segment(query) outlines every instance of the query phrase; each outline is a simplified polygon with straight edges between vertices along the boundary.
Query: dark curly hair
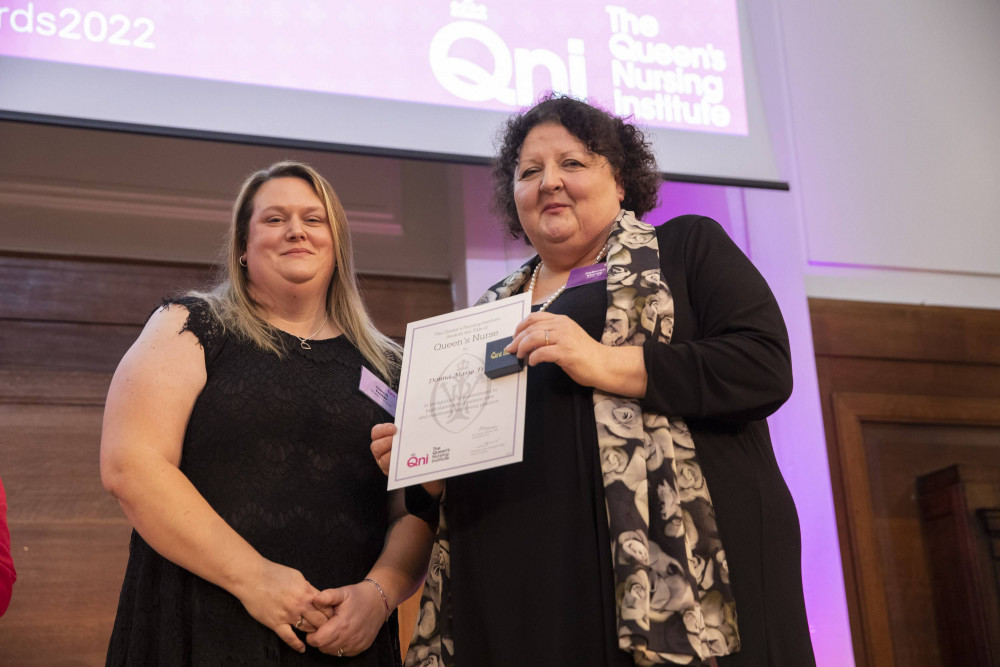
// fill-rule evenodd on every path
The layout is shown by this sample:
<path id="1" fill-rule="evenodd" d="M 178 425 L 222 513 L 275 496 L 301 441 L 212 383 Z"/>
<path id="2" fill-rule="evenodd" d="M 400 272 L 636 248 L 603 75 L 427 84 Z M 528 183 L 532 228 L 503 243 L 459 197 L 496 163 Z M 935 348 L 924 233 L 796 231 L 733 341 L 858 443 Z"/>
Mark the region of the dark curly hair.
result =
<path id="1" fill-rule="evenodd" d="M 648 142 L 640 129 L 622 119 L 594 105 L 567 96 L 549 94 L 529 109 L 511 116 L 500 129 L 497 136 L 498 152 L 492 163 L 493 194 L 490 206 L 512 238 L 527 239 L 517 214 L 513 191 L 514 180 L 520 151 L 524 140 L 531 129 L 538 125 L 551 122 L 559 123 L 583 143 L 588 150 L 607 159 L 617 180 L 624 190 L 625 196 L 622 207 L 633 212 L 640 219 L 657 205 L 661 179 L 656 170 L 655 157 Z"/>

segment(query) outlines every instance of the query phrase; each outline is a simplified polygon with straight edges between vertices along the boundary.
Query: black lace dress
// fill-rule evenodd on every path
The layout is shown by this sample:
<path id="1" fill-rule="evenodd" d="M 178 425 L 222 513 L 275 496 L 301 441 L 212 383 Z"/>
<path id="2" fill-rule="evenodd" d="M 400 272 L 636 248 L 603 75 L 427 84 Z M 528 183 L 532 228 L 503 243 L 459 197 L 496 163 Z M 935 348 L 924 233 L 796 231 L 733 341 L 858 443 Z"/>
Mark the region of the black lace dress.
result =
<path id="1" fill-rule="evenodd" d="M 361 582 L 380 554 L 388 527 L 386 479 L 372 460 L 369 448 L 371 426 L 389 419 L 386 413 L 358 390 L 363 357 L 345 337 L 310 342 L 312 350 L 303 350 L 295 338 L 285 334 L 288 353 L 283 359 L 223 333 L 203 301 L 183 297 L 172 302 L 188 308 L 190 314 L 185 329 L 195 334 L 205 351 L 207 383 L 194 405 L 185 436 L 180 468 L 221 517 L 267 559 L 299 570 L 319 590 Z M 400 663 L 396 614 L 380 631 L 372 647 L 353 659 L 328 656 L 309 646 L 303 655 L 292 650 L 273 632 L 249 615 L 235 596 L 162 558 L 133 530 L 128 563 L 107 658 L 107 665 L 353 665 L 394 666 Z"/>

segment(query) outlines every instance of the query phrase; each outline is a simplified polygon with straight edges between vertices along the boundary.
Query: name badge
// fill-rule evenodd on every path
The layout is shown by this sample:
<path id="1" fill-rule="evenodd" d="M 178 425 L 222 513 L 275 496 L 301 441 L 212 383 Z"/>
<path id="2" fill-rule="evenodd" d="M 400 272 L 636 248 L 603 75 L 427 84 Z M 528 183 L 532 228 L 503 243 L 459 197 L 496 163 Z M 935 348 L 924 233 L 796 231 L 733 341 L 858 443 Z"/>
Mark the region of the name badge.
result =
<path id="1" fill-rule="evenodd" d="M 387 412 L 394 417 L 396 408 L 397 394 L 389 386 L 370 371 L 366 367 L 362 366 L 361 373 L 361 378 L 359 387 L 360 391 L 366 395 Z"/>
<path id="2" fill-rule="evenodd" d="M 592 265 L 573 269 L 570 274 L 566 284 L 566 289 L 572 288 L 582 285 L 605 280 L 607 275 L 607 266 L 605 262 L 600 264 Z"/>

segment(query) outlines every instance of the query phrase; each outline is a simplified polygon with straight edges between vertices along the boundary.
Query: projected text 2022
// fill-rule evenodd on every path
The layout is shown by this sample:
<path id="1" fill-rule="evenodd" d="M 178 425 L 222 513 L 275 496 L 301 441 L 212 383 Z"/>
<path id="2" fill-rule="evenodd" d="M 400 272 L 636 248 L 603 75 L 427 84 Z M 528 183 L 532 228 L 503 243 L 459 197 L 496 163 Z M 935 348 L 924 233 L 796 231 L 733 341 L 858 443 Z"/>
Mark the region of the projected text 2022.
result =
<path id="1" fill-rule="evenodd" d="M 4 32 L 47 38 L 84 41 L 116 47 L 127 47 L 147 49 L 154 49 L 153 35 L 155 31 L 155 24 L 150 18 L 144 17 L 133 18 L 120 13 L 109 14 L 96 10 L 83 11 L 74 7 L 62 7 L 55 11 L 36 11 L 35 4 L 30 1 L 25 7 L 0 6 L 0 37 Z"/>

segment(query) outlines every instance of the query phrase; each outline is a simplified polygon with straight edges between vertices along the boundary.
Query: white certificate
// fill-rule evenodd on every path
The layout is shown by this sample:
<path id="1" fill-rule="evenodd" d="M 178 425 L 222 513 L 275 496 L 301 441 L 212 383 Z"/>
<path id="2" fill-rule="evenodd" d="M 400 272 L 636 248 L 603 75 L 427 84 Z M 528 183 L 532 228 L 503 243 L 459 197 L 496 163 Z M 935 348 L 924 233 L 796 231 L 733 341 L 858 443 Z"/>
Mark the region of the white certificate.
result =
<path id="1" fill-rule="evenodd" d="M 523 434 L 527 368 L 492 380 L 483 373 L 487 342 L 513 335 L 516 325 L 531 312 L 531 297 L 528 293 L 407 324 L 395 421 L 397 432 L 393 439 L 388 490 L 522 461 Z"/>

